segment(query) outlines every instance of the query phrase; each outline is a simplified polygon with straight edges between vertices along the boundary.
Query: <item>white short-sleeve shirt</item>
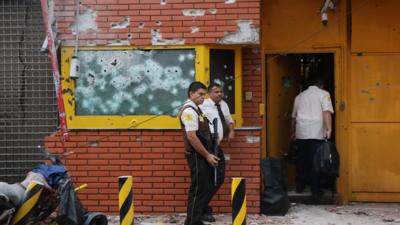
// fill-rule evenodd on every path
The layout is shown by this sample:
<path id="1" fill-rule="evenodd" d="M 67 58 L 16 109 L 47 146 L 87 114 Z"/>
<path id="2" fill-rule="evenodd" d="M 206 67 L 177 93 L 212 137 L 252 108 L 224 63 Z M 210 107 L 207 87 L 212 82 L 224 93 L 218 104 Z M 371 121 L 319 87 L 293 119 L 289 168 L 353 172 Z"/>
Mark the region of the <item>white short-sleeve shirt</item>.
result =
<path id="1" fill-rule="evenodd" d="M 199 129 L 198 116 L 197 112 L 192 108 L 190 106 L 182 111 L 181 116 L 180 118 L 185 127 L 185 131 L 196 131 Z M 184 104 L 183 108 L 184 107 L 188 105 L 189 105 L 195 108 L 199 108 L 198 107 L 193 101 L 189 100 Z"/>
<path id="2" fill-rule="evenodd" d="M 210 130 L 213 134 L 214 132 L 212 122 L 214 118 L 219 118 L 218 110 L 216 105 L 214 101 L 209 98 L 204 100 L 203 104 L 199 106 L 202 111 L 207 118 L 210 122 Z M 219 104 L 220 104 L 223 115 L 227 125 L 233 124 L 234 122 L 231 116 L 229 108 L 227 104 L 224 100 L 221 100 Z M 222 122 L 218 119 L 218 137 L 220 142 L 223 138 L 223 129 Z"/>
<path id="3" fill-rule="evenodd" d="M 310 86 L 310 87 L 298 95 L 295 99 L 293 107 L 292 116 L 296 121 L 296 131 L 295 135 L 297 139 L 317 139 L 321 140 L 325 138 L 324 129 L 323 112 L 326 111 L 333 113 L 334 112 L 330 96 L 328 92 L 316 86 Z"/>

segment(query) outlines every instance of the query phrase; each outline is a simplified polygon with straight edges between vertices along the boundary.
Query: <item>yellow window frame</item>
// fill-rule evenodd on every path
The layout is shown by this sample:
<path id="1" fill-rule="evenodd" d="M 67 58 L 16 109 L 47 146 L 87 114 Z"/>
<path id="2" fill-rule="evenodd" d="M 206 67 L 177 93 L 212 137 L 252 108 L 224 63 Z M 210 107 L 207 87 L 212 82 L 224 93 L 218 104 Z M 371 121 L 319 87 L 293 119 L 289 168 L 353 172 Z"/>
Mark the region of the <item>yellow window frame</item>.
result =
<path id="1" fill-rule="evenodd" d="M 75 91 L 75 81 L 70 78 L 70 64 L 74 51 L 74 47 L 63 47 L 61 57 L 61 85 L 65 106 L 68 129 L 173 129 L 180 128 L 179 120 L 175 117 L 167 115 L 78 115 L 75 114 L 75 101 L 74 97 Z M 231 114 L 235 122 L 235 126 L 239 128 L 242 124 L 242 91 L 241 50 L 240 46 L 219 46 L 197 45 L 185 45 L 183 46 L 143 46 L 139 47 L 135 46 L 85 47 L 80 47 L 79 51 L 95 50 L 98 51 L 117 50 L 154 49 L 195 49 L 196 54 L 195 65 L 195 79 L 207 85 L 209 84 L 210 73 L 209 66 L 209 62 L 210 49 L 235 49 L 235 114 Z"/>

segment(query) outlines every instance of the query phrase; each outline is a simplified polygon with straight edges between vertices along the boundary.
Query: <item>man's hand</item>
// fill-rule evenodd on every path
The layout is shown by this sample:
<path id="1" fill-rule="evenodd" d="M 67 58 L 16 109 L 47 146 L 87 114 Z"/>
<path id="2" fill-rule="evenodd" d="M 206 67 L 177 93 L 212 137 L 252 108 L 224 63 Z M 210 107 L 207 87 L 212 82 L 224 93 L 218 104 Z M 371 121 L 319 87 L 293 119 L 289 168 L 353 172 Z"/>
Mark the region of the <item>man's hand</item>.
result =
<path id="1" fill-rule="evenodd" d="M 326 139 L 330 139 L 332 131 L 332 113 L 329 111 L 324 111 L 323 113 L 323 117 L 325 129 L 325 135 Z"/>
<path id="2" fill-rule="evenodd" d="M 214 167 L 218 166 L 218 162 L 220 159 L 216 156 L 212 154 L 209 153 L 206 158 L 207 162 L 213 167 Z"/>
<path id="3" fill-rule="evenodd" d="M 292 132 L 291 135 L 291 140 L 294 141 L 296 140 L 296 137 L 294 132 Z"/>
<path id="4" fill-rule="evenodd" d="M 326 139 L 330 139 L 331 137 L 332 130 L 330 129 L 326 129 L 326 131 L 325 135 Z"/>

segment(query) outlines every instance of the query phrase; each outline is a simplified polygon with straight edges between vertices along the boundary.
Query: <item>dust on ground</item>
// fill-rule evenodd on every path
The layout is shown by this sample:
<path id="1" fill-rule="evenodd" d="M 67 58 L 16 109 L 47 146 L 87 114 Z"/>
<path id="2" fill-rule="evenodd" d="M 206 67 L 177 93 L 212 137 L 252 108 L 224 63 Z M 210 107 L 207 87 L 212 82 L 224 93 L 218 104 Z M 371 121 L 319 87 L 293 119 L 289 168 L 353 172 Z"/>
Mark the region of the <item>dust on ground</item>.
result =
<path id="1" fill-rule="evenodd" d="M 247 225 L 322 225 L 400 225 L 400 204 L 378 203 L 352 203 L 344 205 L 315 205 L 293 204 L 285 216 L 269 216 L 253 214 L 247 216 Z M 163 215 L 153 215 L 149 216 L 143 215 L 135 215 L 135 225 L 184 225 L 185 214 L 165 214 Z M 231 215 L 227 214 L 215 214 L 217 221 L 213 223 L 207 223 L 214 225 L 228 225 L 232 224 L 231 219 Z M 119 224 L 119 218 L 111 215 L 109 225 L 115 225 Z"/>

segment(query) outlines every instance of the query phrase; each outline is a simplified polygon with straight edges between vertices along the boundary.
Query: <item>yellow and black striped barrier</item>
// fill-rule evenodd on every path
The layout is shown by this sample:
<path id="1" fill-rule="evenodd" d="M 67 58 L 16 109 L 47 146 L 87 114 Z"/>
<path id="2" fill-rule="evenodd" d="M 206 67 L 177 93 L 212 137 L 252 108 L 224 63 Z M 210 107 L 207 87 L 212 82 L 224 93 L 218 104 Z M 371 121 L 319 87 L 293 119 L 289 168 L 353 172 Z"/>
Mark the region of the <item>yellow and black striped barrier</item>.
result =
<path id="1" fill-rule="evenodd" d="M 134 209 L 133 205 L 132 186 L 132 176 L 120 176 L 119 178 L 118 176 L 119 188 L 119 204 L 120 220 L 120 224 L 123 225 L 132 225 L 134 221 Z"/>
<path id="2" fill-rule="evenodd" d="M 232 225 L 246 225 L 246 208 L 245 179 L 243 178 L 233 178 L 232 181 L 231 191 L 232 213 Z"/>
<path id="3" fill-rule="evenodd" d="M 30 214 L 36 205 L 44 188 L 45 187 L 41 184 L 35 182 L 35 181 L 31 181 L 33 182 L 30 182 L 26 191 L 24 195 L 23 201 L 21 205 L 18 209 L 11 222 L 11 225 L 23 225 L 28 223 L 29 218 Z"/>

